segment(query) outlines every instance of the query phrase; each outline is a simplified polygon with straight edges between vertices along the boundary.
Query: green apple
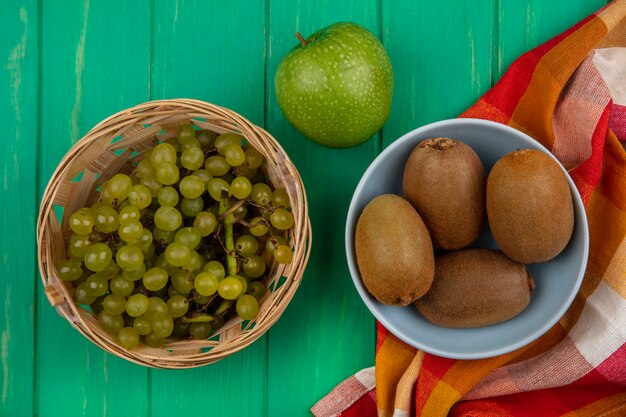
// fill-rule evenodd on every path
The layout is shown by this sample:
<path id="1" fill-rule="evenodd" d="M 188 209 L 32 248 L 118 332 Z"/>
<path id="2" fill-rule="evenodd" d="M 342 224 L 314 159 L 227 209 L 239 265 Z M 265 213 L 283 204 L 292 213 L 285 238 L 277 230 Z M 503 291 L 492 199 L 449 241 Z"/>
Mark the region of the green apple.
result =
<path id="1" fill-rule="evenodd" d="M 340 22 L 331 25 L 314 33 L 306 39 L 296 34 L 302 42 L 289 52 L 279 64 L 275 77 L 275 90 L 278 103 L 287 120 L 304 135 L 316 142 L 329 147 L 349 147 L 361 144 L 381 129 L 389 115 L 393 93 L 393 73 L 389 58 L 383 46 L 375 36 L 364 28 L 354 23 Z"/>

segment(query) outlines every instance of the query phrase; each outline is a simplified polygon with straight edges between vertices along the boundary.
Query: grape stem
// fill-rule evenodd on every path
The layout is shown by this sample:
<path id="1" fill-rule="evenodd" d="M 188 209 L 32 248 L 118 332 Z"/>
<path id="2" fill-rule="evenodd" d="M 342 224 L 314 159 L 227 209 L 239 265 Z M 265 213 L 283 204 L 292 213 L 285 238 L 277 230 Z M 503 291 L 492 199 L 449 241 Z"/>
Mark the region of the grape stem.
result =
<path id="1" fill-rule="evenodd" d="M 229 308 L 232 304 L 233 301 L 231 300 L 223 300 L 221 304 L 216 311 L 216 315 L 220 315 L 225 313 Z"/>
<path id="2" fill-rule="evenodd" d="M 233 213 L 230 212 L 223 221 L 224 235 L 224 242 L 226 250 L 226 258 L 228 275 L 237 275 L 237 262 L 234 253 L 233 225 L 234 217 Z M 223 190 L 220 202 L 219 213 L 220 216 L 229 210 L 230 204 L 228 196 L 228 192 Z"/>
<path id="3" fill-rule="evenodd" d="M 185 316 L 180 319 L 184 323 L 205 323 L 215 321 L 215 319 L 213 316 L 206 314 L 200 314 L 190 317 Z"/>

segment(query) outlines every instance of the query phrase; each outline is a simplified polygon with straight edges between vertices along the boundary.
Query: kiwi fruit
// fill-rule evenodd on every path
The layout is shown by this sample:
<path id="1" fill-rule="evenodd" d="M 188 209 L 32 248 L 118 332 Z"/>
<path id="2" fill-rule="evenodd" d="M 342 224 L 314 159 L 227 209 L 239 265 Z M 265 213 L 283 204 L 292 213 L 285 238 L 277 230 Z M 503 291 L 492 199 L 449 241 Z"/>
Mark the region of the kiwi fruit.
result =
<path id="1" fill-rule="evenodd" d="M 476 153 L 466 143 L 444 137 L 423 140 L 412 151 L 405 166 L 403 176 L 403 193 L 422 217 L 430 233 L 434 246 L 446 250 L 460 249 L 472 243 L 479 235 L 485 224 L 485 169 Z"/>
<path id="2" fill-rule="evenodd" d="M 361 277 L 366 288 L 377 300 L 384 304 L 402 306 L 408 305 L 426 293 L 432 284 L 434 273 L 434 255 L 431 240 L 427 229 L 419 215 L 411 205 L 404 198 L 394 195 L 387 194 L 376 197 L 366 205 L 358 220 L 355 235 L 355 245 L 356 259 Z"/>
<path id="3" fill-rule="evenodd" d="M 566 175 L 557 162 L 547 154 L 538 150 L 522 149 L 507 154 L 497 161 L 487 179 L 486 203 L 489 225 L 493 235 L 501 250 L 512 259 L 525 263 L 535 263 L 547 261 L 557 256 L 566 246 L 572 234 L 574 222 L 574 212 L 572 198 Z"/>
<path id="4" fill-rule="evenodd" d="M 437 257 L 434 281 L 428 293 L 415 302 L 416 307 L 423 316 L 433 323 L 444 327 L 463 328 L 485 326 L 505 321 L 519 314 L 528 306 L 534 286 L 533 280 L 524 264 L 512 260 L 499 251 L 488 249 L 466 249 L 447 253 Z"/>

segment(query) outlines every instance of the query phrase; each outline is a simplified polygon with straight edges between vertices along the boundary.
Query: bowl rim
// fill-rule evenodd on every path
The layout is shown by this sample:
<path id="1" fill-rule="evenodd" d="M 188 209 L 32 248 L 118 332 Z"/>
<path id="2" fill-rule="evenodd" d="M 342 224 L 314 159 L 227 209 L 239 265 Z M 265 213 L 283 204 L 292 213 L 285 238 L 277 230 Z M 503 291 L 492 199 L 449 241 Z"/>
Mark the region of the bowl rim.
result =
<path id="1" fill-rule="evenodd" d="M 356 212 L 356 204 L 357 196 L 361 194 L 370 175 L 382 162 L 386 156 L 394 152 L 404 142 L 425 131 L 443 126 L 456 125 L 486 127 L 498 129 L 509 135 L 515 136 L 527 143 L 531 143 L 538 149 L 549 155 L 552 159 L 556 161 L 566 176 L 573 199 L 574 210 L 581 209 L 585 214 L 585 208 L 578 189 L 567 171 L 559 160 L 544 146 L 540 142 L 523 132 L 504 124 L 488 120 L 472 118 L 457 118 L 438 121 L 421 126 L 402 135 L 381 152 L 370 164 L 361 177 L 353 194 L 349 207 L 346 219 L 345 234 L 345 251 L 350 275 L 360 297 L 372 315 L 387 329 L 398 338 L 411 346 L 432 354 L 452 359 L 459 359 L 463 360 L 488 358 L 508 353 L 525 346 L 531 343 L 543 335 L 562 318 L 579 292 L 586 270 L 589 252 L 589 233 L 587 215 L 576 216 L 575 225 L 582 228 L 583 238 L 583 252 L 582 263 L 575 281 L 574 286 L 568 297 L 556 313 L 539 328 L 514 342 L 476 353 L 463 353 L 455 352 L 430 346 L 412 338 L 396 329 L 395 325 L 379 312 L 378 308 L 379 302 L 372 297 L 363 285 L 355 258 L 353 236 L 358 216 Z"/>

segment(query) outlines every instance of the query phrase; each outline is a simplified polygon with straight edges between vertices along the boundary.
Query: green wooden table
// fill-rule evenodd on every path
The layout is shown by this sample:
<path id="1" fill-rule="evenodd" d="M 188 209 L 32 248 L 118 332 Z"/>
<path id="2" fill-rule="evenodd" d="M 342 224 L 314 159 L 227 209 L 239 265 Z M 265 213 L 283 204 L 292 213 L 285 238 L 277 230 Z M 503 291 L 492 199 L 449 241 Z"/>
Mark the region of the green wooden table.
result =
<path id="1" fill-rule="evenodd" d="M 342 379 L 374 362 L 375 323 L 353 288 L 346 265 L 343 241 L 344 221 L 354 186 L 370 162 L 382 149 L 404 133 L 426 123 L 456 116 L 495 83 L 516 56 L 563 30 L 604 4 L 606 0 L 360 0 L 251 0 L 247 1 L 123 0 L 0 0 L 0 125 L 2 149 L 0 163 L 0 416 L 279 416 L 308 415 L 310 407 Z M 42 290 L 36 262 L 35 224 L 40 198 L 53 170 L 66 151 L 97 122 L 115 112 L 147 100 L 180 97 L 197 98 L 231 108 L 270 131 L 280 141 L 298 167 L 307 188 L 314 239 L 311 258 L 300 289 L 282 317 L 266 335 L 245 350 L 218 363 L 199 369 L 176 371 L 146 369 L 103 352 L 80 335 L 51 308 Z M 277 107 L 273 89 L 273 73 L 284 54 L 296 44 L 295 30 L 306 34 L 341 19 L 360 23 L 379 36 L 389 53 L 394 68 L 396 92 L 389 120 L 382 132 L 360 147 L 346 150 L 325 149 L 305 139 L 288 124 Z"/>

